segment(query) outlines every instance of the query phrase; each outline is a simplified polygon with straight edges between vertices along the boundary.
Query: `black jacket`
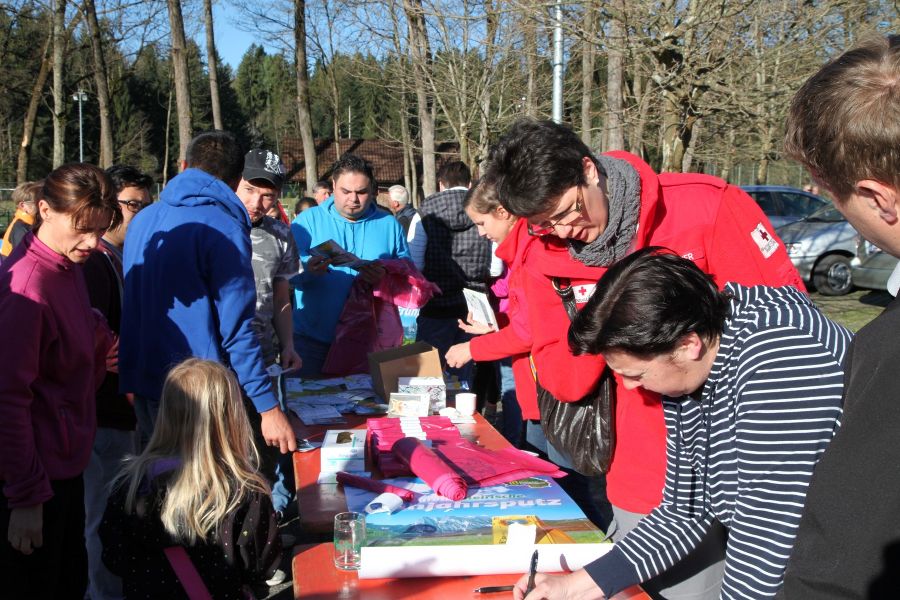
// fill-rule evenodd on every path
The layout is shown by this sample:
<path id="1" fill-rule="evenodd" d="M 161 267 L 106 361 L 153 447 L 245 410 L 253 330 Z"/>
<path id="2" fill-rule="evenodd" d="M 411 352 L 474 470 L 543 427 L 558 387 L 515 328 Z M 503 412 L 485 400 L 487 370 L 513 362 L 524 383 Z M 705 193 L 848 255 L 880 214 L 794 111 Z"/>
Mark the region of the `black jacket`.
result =
<path id="1" fill-rule="evenodd" d="M 787 567 L 779 598 L 829 600 L 899 598 L 900 594 L 900 442 L 900 379 L 897 369 L 900 364 L 900 302 L 898 298 L 882 314 L 858 333 L 844 362 L 844 410 L 841 427 L 816 467 L 810 484 L 793 551 Z"/>
<path id="2" fill-rule="evenodd" d="M 419 210 L 427 236 L 424 276 L 442 289 L 442 294 L 434 296 L 421 311 L 422 316 L 441 318 L 457 318 L 466 316 L 466 303 L 461 289 L 468 288 L 486 292 L 486 282 L 489 276 L 491 257 L 491 242 L 479 235 L 477 229 L 463 209 L 463 203 L 467 190 L 453 187 L 426 198 Z"/>

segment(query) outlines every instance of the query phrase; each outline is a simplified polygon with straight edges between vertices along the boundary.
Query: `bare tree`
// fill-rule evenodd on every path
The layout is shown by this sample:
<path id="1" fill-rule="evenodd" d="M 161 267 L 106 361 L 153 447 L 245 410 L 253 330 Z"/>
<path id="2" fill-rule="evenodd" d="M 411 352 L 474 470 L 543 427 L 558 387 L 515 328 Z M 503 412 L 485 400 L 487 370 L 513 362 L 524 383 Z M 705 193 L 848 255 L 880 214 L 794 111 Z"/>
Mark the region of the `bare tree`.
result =
<path id="1" fill-rule="evenodd" d="M 206 32 L 206 43 L 207 53 L 208 73 L 214 128 L 218 130 L 224 129 L 222 120 L 221 107 L 219 96 L 217 56 L 216 52 L 213 19 L 212 4 L 211 0 L 204 0 L 204 20 Z"/>
<path id="2" fill-rule="evenodd" d="M 104 54 L 103 43 L 94 0 L 83 0 L 82 10 L 87 20 L 90 35 L 94 68 L 94 76 L 97 94 L 100 120 L 100 144 L 99 167 L 106 168 L 112 166 L 114 153 L 113 140 L 113 127 L 111 118 L 109 89 L 107 75 L 107 67 Z"/>
<path id="3" fill-rule="evenodd" d="M 184 25 L 180 0 L 167 0 L 168 11 L 171 34 L 171 50 L 173 67 L 179 136 L 179 163 L 185 160 L 187 147 L 193 135 L 189 75 L 187 57 L 187 49 L 184 31 Z"/>
<path id="4" fill-rule="evenodd" d="M 403 7 L 408 21 L 410 45 L 418 112 L 420 135 L 422 146 L 423 180 L 422 185 L 425 197 L 437 192 L 435 153 L 435 129 L 432 103 L 427 87 L 427 71 L 431 62 L 431 58 L 423 8 L 420 0 L 403 0 Z"/>
<path id="5" fill-rule="evenodd" d="M 581 139 L 588 147 L 592 147 L 592 103 L 596 47 L 596 35 L 597 13 L 594 3 L 588 2 L 585 8 L 584 20 L 585 24 L 584 35 L 581 42 L 582 65 L 581 81 L 582 85 L 581 96 Z"/>
<path id="6" fill-rule="evenodd" d="M 16 178 L 19 185 L 27 180 L 27 171 L 34 128 L 38 109 L 49 74 L 51 65 L 50 49 L 53 42 L 53 27 L 47 27 L 48 35 L 43 47 L 41 64 L 32 89 L 23 124 L 23 132 L 18 154 Z"/>
<path id="7" fill-rule="evenodd" d="M 616 15 L 610 20 L 607 49 L 607 107 L 605 127 L 604 151 L 617 150 L 623 150 L 625 145 L 622 83 L 624 79 L 624 55 L 625 29 L 621 19 L 621 10 L 623 2 L 619 0 L 614 0 L 612 4 L 616 7 Z"/>
<path id="8" fill-rule="evenodd" d="M 56 168 L 65 162 L 65 146 L 66 100 L 64 88 L 64 76 L 67 39 L 65 24 L 66 0 L 54 0 L 52 25 L 53 39 L 53 81 L 52 85 L 53 101 L 53 143 L 52 166 Z"/>
<path id="9" fill-rule="evenodd" d="M 306 49 L 306 5 L 305 0 L 294 0 L 294 35 L 298 122 L 303 147 L 306 179 L 307 194 L 312 195 L 316 183 L 318 179 L 318 169 L 316 149 L 312 130 L 309 91 L 308 68 Z"/>

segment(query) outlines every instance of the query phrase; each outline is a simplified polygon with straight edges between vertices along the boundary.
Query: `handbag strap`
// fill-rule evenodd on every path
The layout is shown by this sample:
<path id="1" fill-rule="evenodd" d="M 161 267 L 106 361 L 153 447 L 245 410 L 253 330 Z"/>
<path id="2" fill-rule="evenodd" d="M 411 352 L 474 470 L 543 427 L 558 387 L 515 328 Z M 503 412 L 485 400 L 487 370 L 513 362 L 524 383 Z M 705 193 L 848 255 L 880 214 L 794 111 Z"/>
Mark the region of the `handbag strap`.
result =
<path id="1" fill-rule="evenodd" d="M 574 320 L 577 314 L 577 304 L 575 300 L 575 295 L 569 279 L 566 278 L 552 277 L 551 282 L 555 291 L 562 301 L 570 321 Z"/>
<path id="2" fill-rule="evenodd" d="M 164 549 L 164 552 L 179 581 L 187 594 L 190 600 L 212 600 L 212 597 L 195 566 L 183 547 L 179 546 L 172 546 Z"/>

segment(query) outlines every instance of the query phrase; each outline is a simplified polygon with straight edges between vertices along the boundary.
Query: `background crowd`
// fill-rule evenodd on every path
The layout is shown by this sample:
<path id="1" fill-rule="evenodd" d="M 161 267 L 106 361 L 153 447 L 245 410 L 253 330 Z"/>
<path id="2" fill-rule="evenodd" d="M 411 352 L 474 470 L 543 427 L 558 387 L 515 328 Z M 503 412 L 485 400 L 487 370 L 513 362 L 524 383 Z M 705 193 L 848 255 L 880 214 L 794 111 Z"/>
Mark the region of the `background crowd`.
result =
<path id="1" fill-rule="evenodd" d="M 766 217 L 747 194 L 715 176 L 656 172 L 639 157 L 626 152 L 594 153 L 570 128 L 548 121 L 525 119 L 514 124 L 493 147 L 477 181 L 463 162 L 448 161 L 436 172 L 439 191 L 412 208 L 408 189 L 393 185 L 379 205 L 377 175 L 365 159 L 345 153 L 310 198 L 298 201 L 291 221 L 279 200 L 287 176 L 278 154 L 260 147 L 244 153 L 235 137 L 224 130 L 201 133 L 190 142 L 182 170 L 152 202 L 150 178 L 133 167 L 69 164 L 15 190 L 16 213 L 0 248 L 0 324 L 7 341 L 0 348 L 0 480 L 2 484 L 0 574 L 11 597 L 134 598 L 194 597 L 196 581 L 215 598 L 247 598 L 282 580 L 279 526 L 295 508 L 291 454 L 298 446 L 283 404 L 282 374 L 320 378 L 361 342 L 341 333 L 361 297 L 370 297 L 395 273 L 436 284 L 440 290 L 418 312 L 416 338 L 438 348 L 447 374 L 503 406 L 502 432 L 511 443 L 545 455 L 567 473 L 560 483 L 590 518 L 617 543 L 611 552 L 571 574 L 538 576 L 527 596 L 525 576 L 514 589 L 514 598 L 606 598 L 636 583 L 659 598 L 870 598 L 896 595 L 896 457 L 893 452 L 895 303 L 856 337 L 818 312 Z M 894 36 L 872 40 L 825 65 L 796 95 L 788 118 L 786 147 L 863 236 L 892 254 L 900 255 L 900 42 Z M 613 450 L 598 468 L 585 468 L 584 444 L 568 442 L 547 424 L 553 410 L 595 397 L 603 387 L 614 398 L 606 429 Z M 462 290 L 490 293 L 499 314 L 497 327 L 473 321 Z M 355 258 L 340 262 L 318 248 L 335 243 Z M 377 347 L 379 339 L 363 339 L 363 350 Z"/>

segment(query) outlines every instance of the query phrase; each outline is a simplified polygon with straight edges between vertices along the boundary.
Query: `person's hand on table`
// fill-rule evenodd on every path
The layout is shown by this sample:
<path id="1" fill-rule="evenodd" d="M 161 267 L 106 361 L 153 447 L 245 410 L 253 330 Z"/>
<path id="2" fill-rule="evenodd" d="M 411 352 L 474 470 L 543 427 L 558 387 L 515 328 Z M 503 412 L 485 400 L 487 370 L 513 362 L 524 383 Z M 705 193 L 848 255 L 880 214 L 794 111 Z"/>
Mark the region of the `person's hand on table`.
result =
<path id="1" fill-rule="evenodd" d="M 327 272 L 329 266 L 331 261 L 330 259 L 320 256 L 313 255 L 308 259 L 305 265 L 305 270 L 315 275 L 321 275 Z"/>
<path id="2" fill-rule="evenodd" d="M 525 592 L 528 584 L 529 574 L 524 574 L 516 583 L 513 590 L 513 600 L 605 600 L 606 596 L 584 569 L 580 569 L 571 573 L 562 575 L 551 575 L 539 573 L 535 576 L 535 587 L 526 597 Z"/>
<path id="3" fill-rule="evenodd" d="M 497 330 L 496 327 L 474 320 L 471 311 L 467 315 L 466 320 L 458 319 L 458 325 L 461 330 L 474 335 L 480 335 L 493 332 Z"/>
<path id="4" fill-rule="evenodd" d="M 295 451 L 297 447 L 297 442 L 292 428 L 286 416 L 279 406 L 275 406 L 274 408 L 260 413 L 261 421 L 261 431 L 267 445 L 278 448 L 282 454 Z"/>
<path id="5" fill-rule="evenodd" d="M 472 358 L 469 341 L 451 346 L 444 357 L 448 366 L 452 368 L 460 368 L 472 360 Z"/>
<path id="6" fill-rule="evenodd" d="M 36 549 L 42 547 L 42 528 L 43 524 L 42 511 L 42 503 L 33 506 L 13 508 L 10 511 L 8 530 L 8 541 L 12 548 L 26 555 L 30 555 Z"/>
<path id="7" fill-rule="evenodd" d="M 297 370 L 302 367 L 302 359 L 291 344 L 291 346 L 282 347 L 281 356 L 281 365 L 283 373 Z"/>
<path id="8" fill-rule="evenodd" d="M 386 273 L 385 269 L 380 263 L 375 262 L 362 266 L 359 270 L 359 276 L 362 280 L 371 285 L 374 286 L 379 283 Z"/>

